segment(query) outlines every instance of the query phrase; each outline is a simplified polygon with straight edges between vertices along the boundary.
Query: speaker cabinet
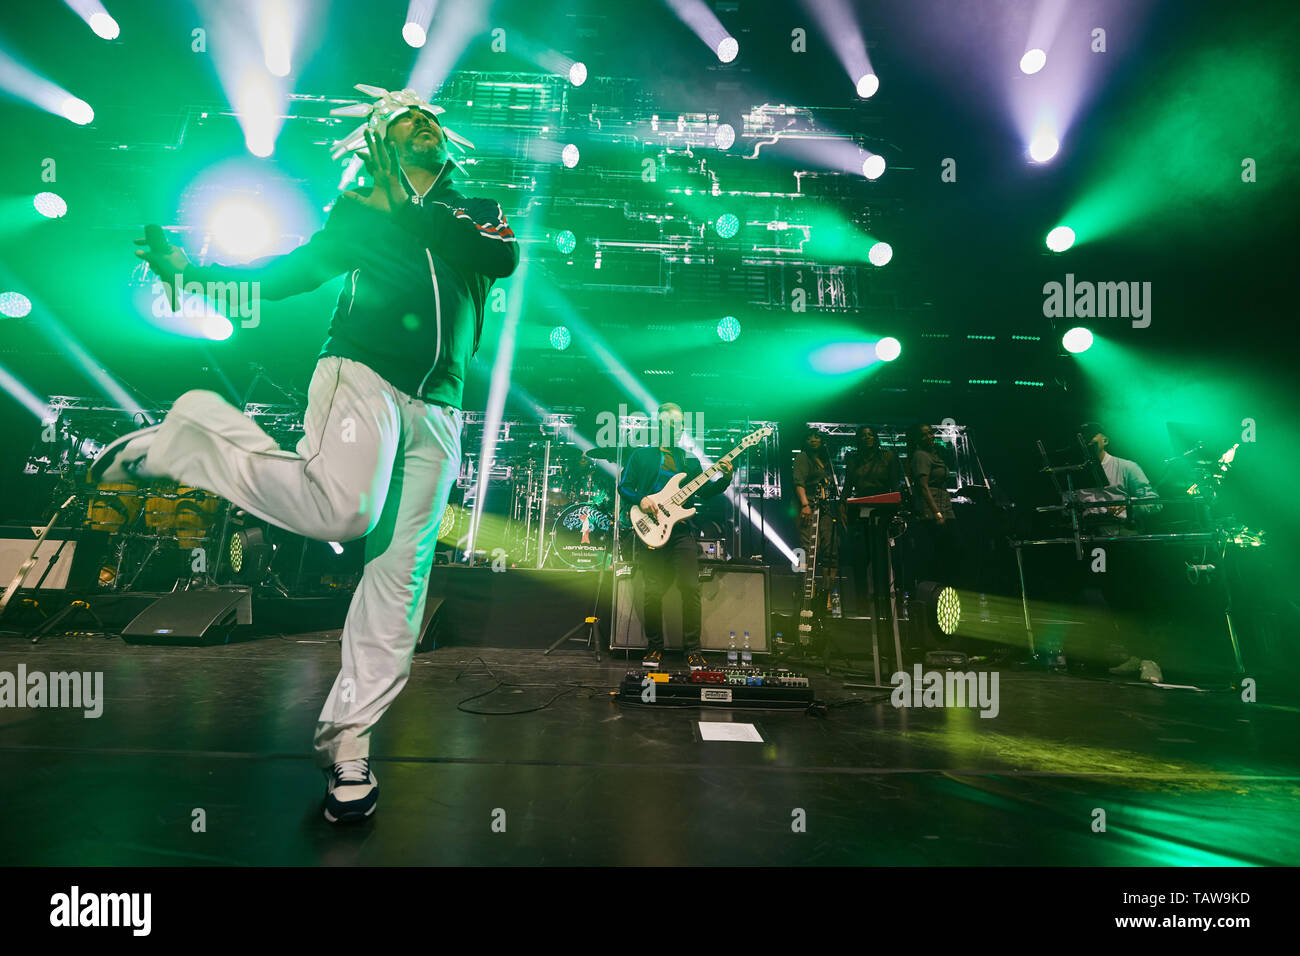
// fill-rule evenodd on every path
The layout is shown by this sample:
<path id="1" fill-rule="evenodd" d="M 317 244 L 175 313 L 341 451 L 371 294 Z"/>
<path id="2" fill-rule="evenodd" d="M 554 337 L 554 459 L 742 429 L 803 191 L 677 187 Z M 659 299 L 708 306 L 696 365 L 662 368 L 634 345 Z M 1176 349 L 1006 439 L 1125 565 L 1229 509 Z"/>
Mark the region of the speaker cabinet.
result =
<path id="1" fill-rule="evenodd" d="M 97 559 L 107 554 L 108 534 L 77 529 L 55 528 L 37 550 L 35 564 L 25 575 L 20 585 L 21 589 L 62 590 L 93 586 L 99 569 Z M 0 525 L 0 593 L 8 586 L 24 563 L 31 557 L 35 541 L 42 528 L 26 526 Z"/>
<path id="2" fill-rule="evenodd" d="M 702 616 L 701 645 L 704 650 L 725 651 L 730 649 L 730 633 L 735 630 L 737 650 L 743 649 L 745 631 L 749 632 L 750 650 L 756 653 L 770 653 L 770 579 L 768 567 L 700 561 L 700 576 Z M 610 639 L 610 649 L 640 649 L 646 647 L 643 618 L 644 576 L 638 569 L 620 568 L 617 574 L 614 626 Z M 663 605 L 664 642 L 667 649 L 680 650 L 682 646 L 681 595 L 675 582 L 665 594 Z"/>
<path id="3" fill-rule="evenodd" d="M 175 591 L 157 600 L 127 625 L 122 632 L 123 641 L 131 644 L 204 646 L 228 643 L 236 627 L 252 624 L 252 602 L 250 589 L 205 589 Z"/>
<path id="4" fill-rule="evenodd" d="M 610 572 L 513 568 L 498 574 L 487 568 L 456 566 L 434 566 L 431 570 L 423 646 L 470 646 L 500 648 L 546 648 L 591 614 L 599 592 L 599 601 L 596 611 L 602 634 L 607 630 L 611 576 Z"/>

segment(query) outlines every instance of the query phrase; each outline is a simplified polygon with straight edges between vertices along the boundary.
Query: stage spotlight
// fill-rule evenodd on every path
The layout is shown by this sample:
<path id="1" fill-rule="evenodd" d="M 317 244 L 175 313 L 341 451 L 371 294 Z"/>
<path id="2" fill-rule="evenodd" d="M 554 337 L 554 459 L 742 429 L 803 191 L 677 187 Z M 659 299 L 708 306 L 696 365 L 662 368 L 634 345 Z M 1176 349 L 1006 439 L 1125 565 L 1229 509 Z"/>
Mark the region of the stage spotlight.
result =
<path id="1" fill-rule="evenodd" d="M 201 327 L 204 337 L 214 341 L 223 341 L 229 339 L 233 333 L 233 325 L 227 317 L 215 312 L 208 312 L 201 318 Z"/>
<path id="2" fill-rule="evenodd" d="M 718 321 L 716 328 L 717 334 L 720 339 L 725 342 L 734 342 L 739 336 L 741 332 L 741 324 L 734 316 L 726 316 Z"/>
<path id="3" fill-rule="evenodd" d="M 1076 327 L 1067 331 L 1062 338 L 1062 344 L 1067 351 L 1074 354 L 1080 354 L 1086 351 L 1093 345 L 1094 339 L 1093 335 L 1088 329 L 1081 327 Z"/>
<path id="4" fill-rule="evenodd" d="M 877 342 L 875 348 L 876 356 L 882 361 L 887 362 L 891 362 L 898 358 L 901 354 L 901 343 L 895 337 L 885 337 Z"/>
<path id="5" fill-rule="evenodd" d="M 551 331 L 549 339 L 551 345 L 554 349 L 562 351 L 568 348 L 572 341 L 571 331 L 566 326 L 557 326 Z"/>
<path id="6" fill-rule="evenodd" d="M 21 293 L 10 291 L 0 293 L 0 314 L 10 318 L 22 318 L 31 313 L 31 301 Z"/>
<path id="7" fill-rule="evenodd" d="M 1020 62 L 1020 70 L 1027 75 L 1032 75 L 1038 72 L 1045 66 L 1046 60 L 1046 55 L 1043 50 L 1035 48 L 1028 51 L 1024 54 Z"/>
<path id="8" fill-rule="evenodd" d="M 876 242 L 870 248 L 868 252 L 868 259 L 874 265 L 882 267 L 891 261 L 893 252 L 891 246 L 885 242 Z"/>
<path id="9" fill-rule="evenodd" d="M 580 156 L 578 148 L 575 144 L 570 143 L 565 146 L 562 151 L 562 161 L 565 167 L 570 168 L 574 168 L 578 164 Z"/>
<path id="10" fill-rule="evenodd" d="M 417 49 L 423 47 L 426 41 L 427 35 L 425 28 L 420 24 L 416 22 L 406 22 L 402 29 L 402 36 L 405 42 L 410 46 Z"/>
<path id="11" fill-rule="evenodd" d="M 921 618 L 927 631 L 934 637 L 940 639 L 949 638 L 956 634 L 961 624 L 961 602 L 956 589 L 933 581 L 919 582 L 917 589 L 917 601 L 922 610 Z"/>
<path id="12" fill-rule="evenodd" d="M 96 12 L 89 17 L 88 24 L 94 33 L 105 40 L 114 40 L 120 35 L 120 27 L 116 20 L 106 12 Z"/>
<path id="13" fill-rule="evenodd" d="M 278 84 L 258 71 L 249 69 L 245 71 L 237 85 L 233 104 L 236 110 L 236 117 L 244 134 L 246 147 L 252 155 L 265 159 L 273 154 L 275 141 L 282 124 L 283 103 Z"/>
<path id="14" fill-rule="evenodd" d="M 1075 233 L 1070 227 L 1062 225 L 1051 230 L 1046 237 L 1046 245 L 1052 252 L 1063 252 L 1071 248 L 1075 241 Z"/>
<path id="15" fill-rule="evenodd" d="M 735 128 L 726 122 L 718 126 L 715 132 L 714 141 L 717 148 L 725 150 L 731 147 L 735 141 Z"/>
<path id="16" fill-rule="evenodd" d="M 264 63 L 268 71 L 274 76 L 282 78 L 290 74 L 294 31 L 287 0 L 260 0 L 257 5 L 258 31 L 264 56 Z"/>
<path id="17" fill-rule="evenodd" d="M 264 210 L 254 203 L 246 200 L 232 200 L 218 205 L 210 221 L 209 230 L 217 244 L 228 253 L 247 259 L 254 259 L 267 252 L 273 241 L 273 231 L 271 222 Z"/>
<path id="18" fill-rule="evenodd" d="M 261 584 L 274 551 L 274 546 L 268 541 L 262 527 L 253 527 L 239 530 L 231 537 L 227 555 L 231 573 L 237 583 L 252 584 Z"/>
<path id="19" fill-rule="evenodd" d="M 88 103 L 76 97 L 69 96 L 63 100 L 60 106 L 60 110 L 63 116 L 78 125 L 87 125 L 94 120 L 94 112 Z"/>
<path id="20" fill-rule="evenodd" d="M 569 69 L 568 77 L 571 83 L 574 87 L 579 87 L 583 85 L 587 79 L 588 75 L 587 67 L 581 62 L 575 62 Z"/>
<path id="21" fill-rule="evenodd" d="M 41 192 L 34 197 L 33 204 L 37 212 L 47 218 L 60 218 L 67 213 L 67 204 L 61 197 L 52 192 Z"/>
<path id="22" fill-rule="evenodd" d="M 576 249 L 576 236 L 572 231 L 565 229 L 556 234 L 554 242 L 558 251 L 565 255 L 571 254 Z"/>
<path id="23" fill-rule="evenodd" d="M 1046 162 L 1055 156 L 1059 149 L 1059 142 L 1055 136 L 1044 133 L 1034 137 L 1030 144 L 1029 153 L 1033 160 L 1040 163 Z"/>
<path id="24" fill-rule="evenodd" d="M 864 160 L 862 166 L 862 174 L 869 180 L 876 180 L 883 174 L 886 168 L 886 162 L 883 156 L 877 154 L 873 154 Z"/>
<path id="25" fill-rule="evenodd" d="M 878 91 L 879 85 L 879 79 L 874 73 L 866 73 L 857 80 L 856 87 L 857 95 L 861 98 L 866 99 L 871 97 Z"/>
<path id="26" fill-rule="evenodd" d="M 716 54 L 719 60 L 724 63 L 732 62 L 736 57 L 738 53 L 738 42 L 734 37 L 728 36 L 722 39 L 717 45 L 716 50 Z"/>
<path id="27" fill-rule="evenodd" d="M 718 236 L 722 238 L 727 239 L 734 237 L 737 233 L 739 228 L 739 219 L 733 214 L 729 213 L 725 213 L 716 220 L 715 225 L 715 230 Z"/>

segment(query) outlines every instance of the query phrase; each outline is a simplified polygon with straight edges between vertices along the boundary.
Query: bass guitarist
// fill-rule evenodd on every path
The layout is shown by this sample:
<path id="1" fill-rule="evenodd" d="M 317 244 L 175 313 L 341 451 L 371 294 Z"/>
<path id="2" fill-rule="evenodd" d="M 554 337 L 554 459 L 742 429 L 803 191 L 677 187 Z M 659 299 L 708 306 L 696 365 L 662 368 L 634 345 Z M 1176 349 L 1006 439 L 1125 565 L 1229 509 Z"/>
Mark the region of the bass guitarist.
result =
<path id="1" fill-rule="evenodd" d="M 657 670 L 662 662 L 664 649 L 662 606 L 664 594 L 676 579 L 682 602 L 683 648 L 690 670 L 703 670 L 707 663 L 700 652 L 701 630 L 701 603 L 698 546 L 689 519 L 675 524 L 668 540 L 662 547 L 650 548 L 636 540 L 633 561 L 635 571 L 644 577 L 643 617 L 647 646 L 642 665 Z M 660 491 L 674 475 L 685 473 L 689 481 L 704 470 L 697 457 L 679 446 L 684 422 L 683 410 L 675 403 L 664 403 L 658 411 L 660 445 L 635 448 L 629 457 L 620 479 L 619 491 L 627 502 L 638 503 L 642 511 L 653 517 L 661 513 L 650 496 Z M 705 485 L 684 504 L 698 503 L 722 493 L 732 480 L 732 465 L 726 461 L 719 461 L 722 477 Z"/>

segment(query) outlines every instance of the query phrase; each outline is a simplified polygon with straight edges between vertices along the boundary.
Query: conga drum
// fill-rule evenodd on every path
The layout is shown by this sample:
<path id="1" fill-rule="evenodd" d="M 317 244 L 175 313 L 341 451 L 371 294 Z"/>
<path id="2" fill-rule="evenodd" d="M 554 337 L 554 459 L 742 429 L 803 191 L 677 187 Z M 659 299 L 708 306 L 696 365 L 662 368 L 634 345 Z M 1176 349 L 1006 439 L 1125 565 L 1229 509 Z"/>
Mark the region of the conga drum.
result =
<path id="1" fill-rule="evenodd" d="M 145 524 L 161 536 L 175 538 L 177 546 L 183 549 L 201 547 L 214 524 L 220 501 L 217 496 L 188 486 L 176 486 L 174 491 L 160 492 L 145 501 Z"/>
<path id="2" fill-rule="evenodd" d="M 105 483 L 97 486 L 90 499 L 85 524 L 91 531 L 116 533 L 131 525 L 139 515 L 142 503 L 139 485 L 132 483 Z"/>

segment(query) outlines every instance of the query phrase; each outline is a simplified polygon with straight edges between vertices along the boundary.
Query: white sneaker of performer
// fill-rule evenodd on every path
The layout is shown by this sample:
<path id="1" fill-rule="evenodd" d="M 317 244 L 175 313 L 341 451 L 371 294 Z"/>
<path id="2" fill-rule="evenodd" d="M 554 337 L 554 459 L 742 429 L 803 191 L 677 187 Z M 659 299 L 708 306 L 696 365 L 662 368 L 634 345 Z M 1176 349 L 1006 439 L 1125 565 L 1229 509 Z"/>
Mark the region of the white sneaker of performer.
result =
<path id="1" fill-rule="evenodd" d="M 254 515 L 290 531 L 323 541 L 345 541 L 367 535 L 364 572 L 349 609 L 342 637 L 342 666 L 319 718 L 314 742 L 321 767 L 369 757 L 369 732 L 405 685 L 418 636 L 439 524 L 460 464 L 461 411 L 419 401 L 400 391 L 364 364 L 334 356 L 319 360 L 309 389 L 303 436 L 295 453 L 283 451 L 260 427 L 212 391 L 190 391 L 179 397 L 147 449 L 147 472 L 219 494 Z"/>

